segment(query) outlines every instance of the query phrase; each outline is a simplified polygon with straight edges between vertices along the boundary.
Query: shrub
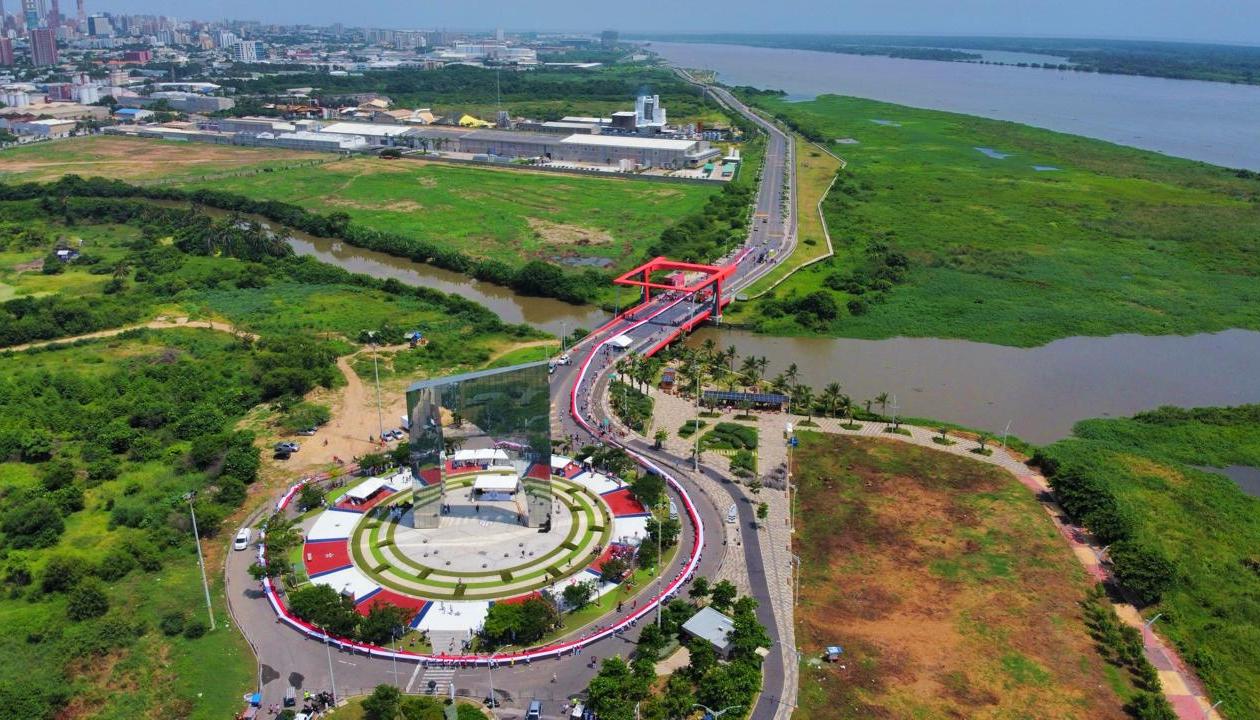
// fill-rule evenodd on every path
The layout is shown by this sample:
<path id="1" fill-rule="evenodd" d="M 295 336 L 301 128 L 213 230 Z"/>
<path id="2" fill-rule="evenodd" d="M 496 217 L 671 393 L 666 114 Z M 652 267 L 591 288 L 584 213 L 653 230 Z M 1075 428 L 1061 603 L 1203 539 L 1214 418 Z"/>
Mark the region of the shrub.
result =
<path id="1" fill-rule="evenodd" d="M 1147 605 L 1157 602 L 1161 596 L 1175 581 L 1175 568 L 1170 560 L 1158 550 L 1131 540 L 1113 543 L 1109 552 L 1117 581 L 1142 604 Z"/>
<path id="2" fill-rule="evenodd" d="M 182 634 L 184 630 L 186 621 L 185 615 L 181 612 L 177 611 L 173 611 L 164 614 L 159 621 L 159 628 L 162 633 L 169 637 L 177 636 Z"/>
<path id="3" fill-rule="evenodd" d="M 74 621 L 80 621 L 102 616 L 109 610 L 109 601 L 100 582 L 94 578 L 85 578 L 76 585 L 69 595 L 67 606 L 67 616 Z"/>
<path id="4" fill-rule="evenodd" d="M 182 635 L 187 639 L 197 639 L 203 636 L 208 630 L 208 625 L 206 621 L 199 617 L 194 617 L 185 622 Z"/>

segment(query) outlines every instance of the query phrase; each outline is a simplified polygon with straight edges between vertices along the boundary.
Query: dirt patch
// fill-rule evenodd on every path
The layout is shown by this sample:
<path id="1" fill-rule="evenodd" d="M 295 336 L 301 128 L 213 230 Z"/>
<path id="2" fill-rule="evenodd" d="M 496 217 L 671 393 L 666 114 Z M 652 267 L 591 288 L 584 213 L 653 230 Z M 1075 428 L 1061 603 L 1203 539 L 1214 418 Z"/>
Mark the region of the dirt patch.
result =
<path id="1" fill-rule="evenodd" d="M 1088 634 L 1078 605 L 1088 586 L 1071 553 L 1043 523 L 1050 522 L 1028 493 L 1008 491 L 1019 482 L 1001 469 L 948 454 L 881 439 L 808 435 L 795 456 L 802 524 L 794 545 L 804 565 L 797 641 L 806 656 L 817 656 L 824 646 L 838 644 L 846 648 L 842 662 L 806 668 L 802 675 L 800 718 L 937 717 L 1017 717 L 1036 707 L 1036 717 L 1123 719 L 1123 700 L 1103 681 L 1103 664 Z"/>
<path id="2" fill-rule="evenodd" d="M 552 245 L 572 245 L 581 246 L 602 245 L 614 242 L 614 238 L 608 233 L 604 231 L 585 227 L 552 222 L 529 216 L 527 220 L 536 237 Z"/>

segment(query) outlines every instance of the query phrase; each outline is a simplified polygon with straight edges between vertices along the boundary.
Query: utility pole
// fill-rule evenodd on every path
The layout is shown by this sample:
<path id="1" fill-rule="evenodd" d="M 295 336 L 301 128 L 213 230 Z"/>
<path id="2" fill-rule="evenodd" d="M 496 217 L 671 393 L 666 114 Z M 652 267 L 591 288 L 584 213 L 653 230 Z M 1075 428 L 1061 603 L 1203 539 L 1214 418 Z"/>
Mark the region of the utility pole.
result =
<path id="1" fill-rule="evenodd" d="M 693 471 L 699 472 L 700 440 L 699 426 L 700 420 L 699 416 L 700 400 L 700 384 L 701 372 L 696 373 L 696 401 L 697 413 L 694 422 L 694 430 L 693 434 L 695 438 L 694 442 L 695 446 L 693 452 Z"/>
<path id="2" fill-rule="evenodd" d="M 661 579 L 664 569 L 662 550 L 662 545 L 663 523 L 659 516 L 662 509 L 661 503 L 658 503 L 657 531 L 658 550 L 657 559 L 657 589 L 659 593 Z M 656 622 L 658 629 L 661 627 L 663 598 L 658 598 Z"/>
<path id="3" fill-rule="evenodd" d="M 376 391 L 376 400 L 378 415 L 378 440 L 383 441 L 383 414 L 382 414 L 378 364 L 379 346 L 376 340 L 377 331 L 373 330 L 365 330 L 364 333 L 368 336 L 373 347 L 373 353 L 374 371 Z"/>
<path id="4" fill-rule="evenodd" d="M 331 685 L 332 703 L 335 708 L 338 696 L 337 695 L 334 670 L 331 653 L 331 649 L 332 639 L 330 634 L 326 628 L 319 628 L 325 634 L 325 640 L 330 678 Z"/>
<path id="5" fill-rule="evenodd" d="M 204 559 L 200 542 L 195 513 L 195 509 L 193 503 L 196 493 L 191 491 L 185 494 L 184 499 L 188 502 L 192 523 L 192 528 L 197 549 L 198 561 L 199 566 L 203 583 L 203 587 L 209 620 L 209 626 L 212 631 L 216 628 L 215 620 L 212 609 Z"/>
<path id="6" fill-rule="evenodd" d="M 495 707 L 497 703 L 497 699 L 494 692 L 493 679 L 494 655 L 492 654 L 487 666 L 490 690 L 488 698 L 490 702 L 488 703 L 492 718 L 497 718 L 497 714 L 495 711 Z"/>

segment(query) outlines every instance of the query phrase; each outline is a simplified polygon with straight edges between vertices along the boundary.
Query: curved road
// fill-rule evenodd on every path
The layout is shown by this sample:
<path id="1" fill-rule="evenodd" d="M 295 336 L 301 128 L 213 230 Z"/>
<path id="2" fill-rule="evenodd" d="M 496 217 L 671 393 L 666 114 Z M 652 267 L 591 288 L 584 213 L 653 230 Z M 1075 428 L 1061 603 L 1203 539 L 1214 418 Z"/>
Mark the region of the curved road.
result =
<path id="1" fill-rule="evenodd" d="M 225 567 L 226 592 L 233 617 L 257 653 L 264 707 L 281 701 L 288 686 L 320 691 L 335 686 L 339 697 L 367 692 L 380 683 L 394 683 L 413 692 L 422 692 L 433 679 L 442 688 L 451 683 L 461 695 L 484 698 L 492 685 L 503 704 L 498 717 L 521 717 L 530 699 L 544 699 L 544 716 L 559 717 L 560 702 L 582 692 L 595 672 L 596 657 L 631 653 L 637 630 L 600 642 L 580 655 L 492 671 L 480 669 L 429 668 L 419 664 L 391 661 L 325 647 L 280 623 L 258 585 L 248 574 L 253 552 L 230 552 Z M 785 202 L 784 188 L 795 186 L 790 140 L 779 128 L 758 116 L 723 89 L 708 87 L 704 90 L 718 102 L 756 123 L 767 135 L 766 151 L 748 237 L 743 247 L 718 263 L 736 265 L 724 288 L 727 301 L 789 255 L 795 246 L 795 225 L 790 202 Z M 703 311 L 703 304 L 659 298 L 636 309 L 633 321 L 621 316 L 587 340 L 591 370 L 576 387 L 582 365 L 559 368 L 553 379 L 557 398 L 587 404 L 591 421 L 605 420 L 596 393 L 607 386 L 609 368 L 600 359 L 602 343 L 624 333 L 632 338 L 631 349 L 641 352 L 657 345 L 669 331 Z M 741 528 L 755 527 L 754 511 L 723 475 L 710 468 L 701 468 L 706 475 L 724 484 L 729 496 L 711 499 L 687 475 L 689 460 L 655 450 L 643 438 L 632 437 L 621 444 L 667 469 L 686 487 L 705 526 L 717 529 L 724 521 L 724 508 L 733 502 L 739 510 Z M 732 552 L 729 561 L 746 563 L 759 617 L 777 646 L 779 635 L 763 565 L 757 532 L 743 535 L 743 558 Z M 773 719 L 787 691 L 782 652 L 771 652 L 764 663 L 763 692 L 751 716 L 757 720 Z M 580 442 L 599 441 L 563 406 L 556 412 L 559 435 L 576 435 Z M 696 575 L 713 576 L 731 549 L 707 544 Z M 759 264 L 756 257 L 774 250 L 774 259 Z M 687 529 L 679 547 L 687 547 L 694 531 Z M 269 505 L 249 520 L 252 525 Z M 639 595 L 650 596 L 650 588 L 643 588 Z"/>

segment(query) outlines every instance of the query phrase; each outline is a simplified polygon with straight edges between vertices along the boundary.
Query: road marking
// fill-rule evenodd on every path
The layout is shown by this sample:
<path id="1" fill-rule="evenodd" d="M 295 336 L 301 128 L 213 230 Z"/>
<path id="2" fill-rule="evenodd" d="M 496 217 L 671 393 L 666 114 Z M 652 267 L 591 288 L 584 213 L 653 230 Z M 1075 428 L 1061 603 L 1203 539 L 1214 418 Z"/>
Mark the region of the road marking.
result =
<path id="1" fill-rule="evenodd" d="M 406 692 L 410 694 L 413 686 L 417 679 L 422 668 L 422 663 L 416 663 L 415 667 L 406 687 Z"/>
<path id="2" fill-rule="evenodd" d="M 338 662 L 342 664 L 354 666 L 358 664 L 356 663 L 355 663 L 343 660 L 338 660 Z"/>

